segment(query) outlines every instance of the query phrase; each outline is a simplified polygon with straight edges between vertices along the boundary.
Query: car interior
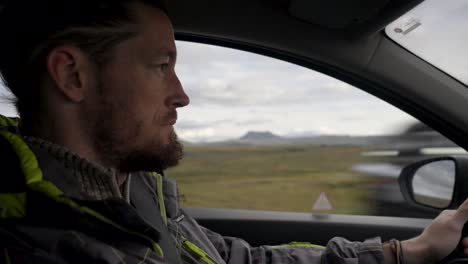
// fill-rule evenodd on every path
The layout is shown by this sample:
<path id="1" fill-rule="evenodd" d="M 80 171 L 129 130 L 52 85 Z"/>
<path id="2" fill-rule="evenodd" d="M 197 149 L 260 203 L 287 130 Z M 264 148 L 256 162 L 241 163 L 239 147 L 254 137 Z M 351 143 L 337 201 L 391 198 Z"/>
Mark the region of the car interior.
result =
<path id="1" fill-rule="evenodd" d="M 349 83 L 374 95 L 394 105 L 424 122 L 464 148 L 468 145 L 465 135 L 468 131 L 468 118 L 465 114 L 464 107 L 468 98 L 463 84 L 408 51 L 390 39 L 385 33 L 384 27 L 422 2 L 418 0 L 405 1 L 391 0 L 372 1 L 368 0 L 353 1 L 339 0 L 328 1 L 318 0 L 258 0 L 218 1 L 202 0 L 198 1 L 172 0 L 167 3 L 176 33 L 176 39 L 222 46 L 258 53 L 294 63 L 326 74 Z M 341 215 L 316 215 L 308 213 L 295 213 L 203 208 L 187 208 L 188 212 L 203 225 L 225 235 L 241 237 L 253 245 L 288 243 L 292 241 L 307 241 L 324 245 L 333 236 L 341 236 L 351 240 L 361 241 L 369 237 L 380 236 L 385 240 L 391 238 L 404 239 L 417 235 L 431 221 L 427 219 Z"/>
<path id="2" fill-rule="evenodd" d="M 203 0 L 172 0 L 167 2 L 169 13 L 174 25 L 177 40 L 210 44 L 248 51 L 276 58 L 318 71 L 348 83 L 382 99 L 410 114 L 441 133 L 461 147 L 468 149 L 468 116 L 465 109 L 468 99 L 465 85 L 407 50 L 389 38 L 384 31 L 386 26 L 422 2 L 422 0 L 248 0 L 225 1 Z M 297 241 L 304 241 L 324 245 L 333 237 L 340 236 L 357 242 L 379 235 L 384 241 L 392 238 L 405 239 L 418 235 L 432 219 L 423 219 L 396 217 L 343 215 L 202 208 L 186 208 L 187 212 L 197 219 L 201 225 L 227 236 L 233 236 L 243 238 L 252 245 L 277 245 Z"/>

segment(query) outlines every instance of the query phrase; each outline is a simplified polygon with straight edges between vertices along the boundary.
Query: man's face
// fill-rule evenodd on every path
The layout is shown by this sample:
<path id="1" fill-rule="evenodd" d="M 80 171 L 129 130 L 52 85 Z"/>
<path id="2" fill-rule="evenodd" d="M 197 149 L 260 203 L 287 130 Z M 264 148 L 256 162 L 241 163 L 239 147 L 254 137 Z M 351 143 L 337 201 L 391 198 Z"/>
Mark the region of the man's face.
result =
<path id="1" fill-rule="evenodd" d="M 140 30 L 138 35 L 117 45 L 113 53 L 113 58 L 109 64 L 105 66 L 99 74 L 97 91 L 90 116 L 97 112 L 96 117 L 89 117 L 92 122 L 95 145 L 103 160 L 108 161 L 122 171 L 154 170 L 159 171 L 176 164 L 183 156 L 182 146 L 178 141 L 173 127 L 177 119 L 177 108 L 188 105 L 189 99 L 185 93 L 175 72 L 176 50 L 173 31 L 170 21 L 164 13 L 157 9 L 141 5 L 137 9 L 138 21 Z"/>

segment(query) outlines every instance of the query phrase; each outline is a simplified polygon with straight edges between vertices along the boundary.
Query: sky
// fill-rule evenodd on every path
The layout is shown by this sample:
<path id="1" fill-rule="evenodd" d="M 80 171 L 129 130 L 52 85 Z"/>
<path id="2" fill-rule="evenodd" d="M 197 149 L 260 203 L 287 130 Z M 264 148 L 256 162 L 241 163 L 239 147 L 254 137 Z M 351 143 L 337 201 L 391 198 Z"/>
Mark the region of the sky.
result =
<path id="1" fill-rule="evenodd" d="M 207 142 L 238 138 L 250 131 L 268 131 L 281 136 L 289 137 L 323 135 L 378 135 L 399 133 L 407 126 L 417 121 L 412 117 L 383 101 L 343 82 L 306 68 L 260 55 L 232 49 L 178 41 L 178 59 L 176 71 L 191 101 L 190 105 L 179 110 L 179 119 L 176 125 L 176 129 L 181 139 L 194 142 Z M 442 30 L 440 23 L 433 22 L 427 23 L 426 16 L 431 21 L 441 19 L 434 15 L 433 9 L 421 6 L 427 10 L 422 14 L 408 15 L 402 18 L 407 20 L 416 17 L 423 24 L 404 37 L 412 41 L 423 50 L 434 52 L 434 48 L 427 45 L 414 36 L 421 35 L 426 38 L 426 23 L 434 29 Z M 15 114 L 14 109 L 3 100 L 0 104 L 0 113 Z M 461 62 L 454 67 L 468 69 L 468 60 Z M 465 0 L 456 0 L 462 6 Z M 401 20 L 394 23 L 405 23 Z"/>

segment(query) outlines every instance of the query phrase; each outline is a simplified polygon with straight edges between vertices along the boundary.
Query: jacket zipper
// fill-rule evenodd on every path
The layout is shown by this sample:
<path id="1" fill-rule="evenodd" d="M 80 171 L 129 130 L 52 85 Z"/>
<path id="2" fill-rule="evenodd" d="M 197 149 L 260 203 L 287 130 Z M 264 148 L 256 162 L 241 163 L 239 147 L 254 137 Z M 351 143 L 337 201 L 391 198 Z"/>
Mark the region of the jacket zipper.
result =
<path id="1" fill-rule="evenodd" d="M 182 246 L 193 255 L 207 264 L 217 264 L 217 262 L 207 253 L 203 250 L 193 243 L 186 239 L 184 239 L 182 243 Z"/>

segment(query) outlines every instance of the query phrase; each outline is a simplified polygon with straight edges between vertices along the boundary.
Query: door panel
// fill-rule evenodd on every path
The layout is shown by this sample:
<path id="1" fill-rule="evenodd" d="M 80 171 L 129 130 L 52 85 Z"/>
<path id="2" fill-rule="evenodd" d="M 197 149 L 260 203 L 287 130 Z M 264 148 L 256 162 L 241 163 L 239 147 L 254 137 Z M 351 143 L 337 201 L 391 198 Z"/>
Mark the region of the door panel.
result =
<path id="1" fill-rule="evenodd" d="M 423 219 L 392 217 L 341 215 L 327 215 L 299 213 L 241 210 L 201 208 L 185 208 L 186 212 L 198 220 L 200 224 L 225 236 L 231 236 L 243 238 L 253 246 L 266 245 L 278 245 L 294 241 L 311 242 L 315 244 L 326 245 L 331 238 L 341 236 L 353 241 L 362 241 L 368 238 L 379 236 L 385 241 L 391 238 L 404 239 L 416 236 L 430 223 L 431 219 Z"/>

